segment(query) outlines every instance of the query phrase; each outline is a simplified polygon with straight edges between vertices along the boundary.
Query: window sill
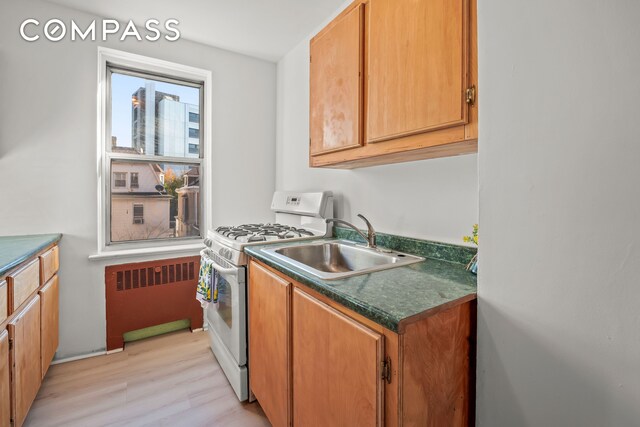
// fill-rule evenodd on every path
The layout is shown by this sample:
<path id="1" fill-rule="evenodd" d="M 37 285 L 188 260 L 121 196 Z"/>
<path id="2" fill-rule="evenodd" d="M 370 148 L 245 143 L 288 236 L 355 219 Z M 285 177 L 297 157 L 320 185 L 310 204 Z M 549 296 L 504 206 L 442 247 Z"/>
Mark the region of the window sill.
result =
<path id="1" fill-rule="evenodd" d="M 149 256 L 154 255 L 177 254 L 195 255 L 206 246 L 201 242 L 193 244 L 153 247 L 117 250 L 101 251 L 88 257 L 89 261 L 96 261 L 108 259 L 112 259 Z"/>

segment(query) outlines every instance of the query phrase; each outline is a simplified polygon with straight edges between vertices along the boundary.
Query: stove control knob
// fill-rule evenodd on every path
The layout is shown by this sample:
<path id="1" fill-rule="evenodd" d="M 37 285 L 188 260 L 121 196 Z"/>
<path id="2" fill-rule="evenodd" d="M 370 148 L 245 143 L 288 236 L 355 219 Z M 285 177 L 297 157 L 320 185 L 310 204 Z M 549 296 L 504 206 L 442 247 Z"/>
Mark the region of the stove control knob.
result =
<path id="1" fill-rule="evenodd" d="M 204 239 L 204 243 L 207 247 L 211 247 L 212 243 L 212 240 L 208 238 L 206 238 Z"/>

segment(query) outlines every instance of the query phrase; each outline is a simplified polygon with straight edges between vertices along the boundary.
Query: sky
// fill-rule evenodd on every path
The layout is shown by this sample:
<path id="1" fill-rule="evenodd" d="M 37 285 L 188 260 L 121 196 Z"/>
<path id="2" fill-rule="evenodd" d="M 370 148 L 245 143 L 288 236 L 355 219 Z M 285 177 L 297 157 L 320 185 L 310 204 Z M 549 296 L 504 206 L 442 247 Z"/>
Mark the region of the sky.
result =
<path id="1" fill-rule="evenodd" d="M 116 73 L 112 73 L 111 89 L 112 103 L 112 136 L 116 136 L 118 146 L 123 147 L 131 147 L 132 105 L 132 94 L 140 88 L 145 86 L 146 79 Z M 179 96 L 181 102 L 197 105 L 199 105 L 199 89 L 191 87 L 155 81 L 156 90 L 159 91 Z"/>

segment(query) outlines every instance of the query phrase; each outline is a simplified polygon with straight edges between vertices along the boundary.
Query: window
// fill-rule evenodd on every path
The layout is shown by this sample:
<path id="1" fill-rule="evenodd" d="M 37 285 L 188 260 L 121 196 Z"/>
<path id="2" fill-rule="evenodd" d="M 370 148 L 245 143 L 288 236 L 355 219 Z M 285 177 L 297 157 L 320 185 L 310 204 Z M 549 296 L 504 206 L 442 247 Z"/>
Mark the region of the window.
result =
<path id="1" fill-rule="evenodd" d="M 119 188 L 121 188 L 126 187 L 126 175 L 128 175 L 124 172 L 114 172 L 114 187 Z"/>
<path id="2" fill-rule="evenodd" d="M 99 47 L 101 66 L 101 111 L 99 124 L 101 129 L 102 171 L 101 176 L 112 176 L 111 185 L 101 185 L 101 195 L 99 251 L 111 252 L 110 245 L 125 244 L 121 249 L 155 247 L 168 244 L 172 246 L 187 243 L 191 239 L 201 239 L 206 228 L 180 215 L 178 207 L 188 203 L 192 215 L 209 219 L 204 210 L 204 202 L 208 198 L 201 195 L 200 176 L 205 168 L 205 135 L 193 126 L 203 128 L 208 124 L 199 122 L 205 106 L 205 86 L 211 79 L 211 72 Z M 195 184 L 186 189 L 185 182 Z M 207 89 L 208 98 L 212 93 Z"/>
<path id="3" fill-rule="evenodd" d="M 140 225 L 144 224 L 144 205 L 142 204 L 134 204 L 133 207 L 133 224 L 140 224 Z"/>

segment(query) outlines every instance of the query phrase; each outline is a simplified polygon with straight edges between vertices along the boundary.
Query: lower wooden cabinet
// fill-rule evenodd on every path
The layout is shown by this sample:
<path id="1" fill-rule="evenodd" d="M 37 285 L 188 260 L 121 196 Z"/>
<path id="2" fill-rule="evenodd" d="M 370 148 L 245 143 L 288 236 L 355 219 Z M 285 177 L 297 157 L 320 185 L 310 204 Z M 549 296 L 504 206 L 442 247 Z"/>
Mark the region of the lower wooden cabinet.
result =
<path id="1" fill-rule="evenodd" d="M 249 329 L 249 370 L 250 386 L 253 393 L 259 401 L 265 413 L 274 427 L 286 426 L 290 425 L 290 305 L 291 283 L 272 273 L 256 263 L 251 263 L 250 268 L 250 285 L 248 295 Z"/>
<path id="2" fill-rule="evenodd" d="M 250 388 L 273 425 L 301 427 L 312 426 L 473 426 L 474 409 L 475 300 L 473 295 L 445 308 L 440 307 L 400 322 L 397 332 L 391 331 L 253 259 L 249 271 L 249 360 Z"/>
<path id="3" fill-rule="evenodd" d="M 25 420 L 58 347 L 59 335 L 59 281 L 57 273 L 59 266 L 57 245 L 53 245 L 27 260 L 13 270 L 7 273 L 6 280 L 0 276 L 0 427 L 20 427 Z"/>
<path id="4" fill-rule="evenodd" d="M 59 335 L 59 281 L 57 273 L 40 289 L 38 293 L 40 297 L 41 321 L 40 329 L 41 337 L 41 367 L 42 377 L 43 379 L 48 369 L 58 347 Z"/>
<path id="5" fill-rule="evenodd" d="M 9 337 L 12 343 L 10 353 L 12 380 L 11 388 L 12 402 L 12 411 L 13 426 L 18 427 L 22 425 L 37 394 L 42 380 L 40 352 L 41 346 L 41 322 L 40 297 L 36 294 L 13 318 L 8 324 Z"/>
<path id="6" fill-rule="evenodd" d="M 10 425 L 11 414 L 10 385 L 10 369 L 9 346 L 9 336 L 7 330 L 2 330 L 0 333 L 0 426 L 4 427 Z"/>
<path id="7" fill-rule="evenodd" d="M 297 426 L 339 426 L 382 426 L 382 398 L 383 386 L 380 372 L 383 355 L 383 336 L 346 316 L 296 288 L 293 292 L 293 317 L 295 324 L 292 336 L 293 350 L 293 424 Z"/>

